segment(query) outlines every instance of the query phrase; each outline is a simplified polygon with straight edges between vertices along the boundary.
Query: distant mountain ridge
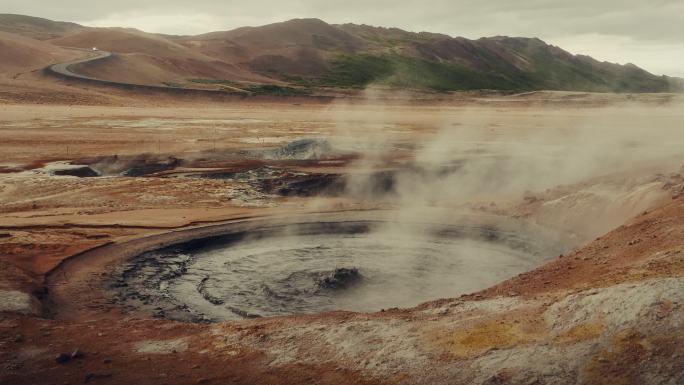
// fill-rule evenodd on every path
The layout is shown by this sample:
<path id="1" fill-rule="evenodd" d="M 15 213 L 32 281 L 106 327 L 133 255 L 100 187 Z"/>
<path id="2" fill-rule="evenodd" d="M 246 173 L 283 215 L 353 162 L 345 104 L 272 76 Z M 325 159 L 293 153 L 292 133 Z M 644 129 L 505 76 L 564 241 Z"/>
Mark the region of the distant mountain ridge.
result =
<path id="1" fill-rule="evenodd" d="M 0 30 L 57 45 L 87 48 L 94 46 L 114 52 L 117 58 L 106 63 L 91 66 L 84 70 L 91 74 L 112 77 L 122 82 L 127 76 L 144 83 L 200 84 L 209 87 L 267 84 L 300 89 L 335 88 L 362 88 L 372 85 L 394 88 L 445 92 L 450 91 L 484 89 L 519 91 L 550 90 L 607 92 L 668 92 L 681 91 L 682 79 L 654 75 L 632 64 L 622 65 L 598 61 L 588 56 L 572 54 L 539 39 L 498 36 L 474 40 L 426 32 L 415 33 L 399 29 L 352 24 L 332 25 L 318 19 L 298 19 L 256 27 L 247 27 L 192 36 L 169 36 L 118 28 L 93 28 L 19 15 L 0 15 Z"/>

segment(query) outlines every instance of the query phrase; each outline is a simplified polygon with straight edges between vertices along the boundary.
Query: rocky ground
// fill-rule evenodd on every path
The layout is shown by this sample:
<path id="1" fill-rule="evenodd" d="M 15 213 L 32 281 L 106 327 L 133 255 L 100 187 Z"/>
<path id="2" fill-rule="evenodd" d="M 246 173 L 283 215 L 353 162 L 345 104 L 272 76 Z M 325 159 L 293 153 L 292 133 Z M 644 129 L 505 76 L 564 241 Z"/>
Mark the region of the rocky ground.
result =
<path id="1" fill-rule="evenodd" d="M 575 148 L 587 149 L 595 138 L 600 151 L 562 154 L 573 161 L 609 152 L 595 126 L 617 119 L 620 131 L 642 123 L 629 108 L 617 113 L 578 105 L 541 107 L 537 102 L 520 106 L 422 107 L 270 104 L 166 108 L 3 105 L 0 121 L 0 265 L 0 384 L 148 383 L 152 384 L 225 383 L 252 384 L 390 384 L 679 384 L 684 382 L 684 258 L 684 201 L 676 137 L 653 141 L 663 158 L 650 156 L 636 163 L 629 156 L 600 158 L 601 167 L 585 164 L 573 168 L 552 159 L 545 161 L 557 173 L 545 173 L 546 184 L 533 178 L 522 186 L 515 183 L 526 175 L 509 167 L 495 194 L 488 194 L 488 184 L 466 172 L 456 175 L 468 185 L 452 193 L 438 181 L 450 179 L 446 171 L 424 172 L 445 144 L 444 127 L 476 127 L 483 135 L 462 129 L 457 142 L 476 155 L 487 144 L 535 138 L 543 151 L 569 139 L 557 133 L 577 129 L 592 133 L 591 140 L 577 140 Z M 412 309 L 388 309 L 373 314 L 337 312 L 204 324 L 181 323 L 124 312 L 105 297 L 86 301 L 90 287 L 58 293 L 74 302 L 57 311 L 51 307 L 50 274 L 71 256 L 108 244 L 118 245 L 152 236 L 173 237 L 173 231 L 249 218 L 284 217 L 297 213 L 402 207 L 420 199 L 445 208 L 514 217 L 555 231 L 574 249 L 542 266 L 477 293 L 429 302 Z M 657 109 L 644 113 L 673 133 L 681 122 L 679 109 Z M 77 274 L 93 282 L 112 267 L 95 259 Z M 416 174 L 443 198 L 406 186 L 405 178 Z M 628 135 L 617 153 L 644 155 Z M 373 188 L 357 189 L 357 180 L 373 180 Z M 391 151 L 376 151 L 384 142 L 391 143 Z M 522 168 L 537 170 L 537 159 Z"/>

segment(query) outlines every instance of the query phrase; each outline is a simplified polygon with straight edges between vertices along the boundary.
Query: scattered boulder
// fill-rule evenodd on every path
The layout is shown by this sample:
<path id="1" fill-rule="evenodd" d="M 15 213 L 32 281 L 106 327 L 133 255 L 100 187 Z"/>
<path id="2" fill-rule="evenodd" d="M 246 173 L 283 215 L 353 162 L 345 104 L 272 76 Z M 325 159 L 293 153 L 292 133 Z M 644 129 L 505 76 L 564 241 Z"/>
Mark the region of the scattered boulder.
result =
<path id="1" fill-rule="evenodd" d="M 110 373 L 94 373 L 90 372 L 85 375 L 83 383 L 88 383 L 93 380 L 95 379 L 102 378 L 108 378 L 112 376 L 112 374 Z"/>
<path id="2" fill-rule="evenodd" d="M 55 359 L 55 361 L 59 364 L 63 364 L 71 360 L 71 356 L 69 353 L 61 352 Z"/>

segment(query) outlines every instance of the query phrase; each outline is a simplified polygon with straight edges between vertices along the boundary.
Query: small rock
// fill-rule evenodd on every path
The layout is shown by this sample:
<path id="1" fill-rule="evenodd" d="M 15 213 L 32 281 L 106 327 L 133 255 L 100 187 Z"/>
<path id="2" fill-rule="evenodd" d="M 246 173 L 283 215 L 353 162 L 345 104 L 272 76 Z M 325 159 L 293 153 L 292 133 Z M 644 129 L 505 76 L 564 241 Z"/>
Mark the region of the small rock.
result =
<path id="1" fill-rule="evenodd" d="M 71 357 L 72 359 L 81 358 L 85 355 L 84 354 L 80 349 L 76 348 L 71 354 Z"/>
<path id="2" fill-rule="evenodd" d="M 108 357 L 104 359 L 103 362 L 103 363 L 107 364 L 112 362 L 112 359 Z"/>
<path id="3" fill-rule="evenodd" d="M 22 340 L 24 340 L 22 335 L 21 334 L 17 334 L 14 339 L 14 342 L 19 343 L 24 341 Z"/>
<path id="4" fill-rule="evenodd" d="M 55 359 L 57 363 L 62 364 L 68 362 L 71 358 L 71 356 L 67 353 L 60 353 Z"/>
<path id="5" fill-rule="evenodd" d="M 110 373 L 91 373 L 93 372 L 86 374 L 86 376 L 84 378 L 84 383 L 88 383 L 90 381 L 94 379 L 103 378 L 107 378 L 112 377 L 112 374 Z"/>
<path id="6" fill-rule="evenodd" d="M 206 384 L 210 383 L 210 380 L 206 378 L 201 378 L 197 380 L 197 384 Z"/>

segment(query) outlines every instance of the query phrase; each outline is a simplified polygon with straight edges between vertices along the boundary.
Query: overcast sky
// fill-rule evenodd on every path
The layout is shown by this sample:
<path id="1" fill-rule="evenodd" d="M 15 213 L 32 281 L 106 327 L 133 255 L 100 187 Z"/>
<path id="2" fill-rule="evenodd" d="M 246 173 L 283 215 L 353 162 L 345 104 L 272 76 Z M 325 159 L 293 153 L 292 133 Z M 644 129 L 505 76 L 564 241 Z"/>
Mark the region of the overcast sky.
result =
<path id="1" fill-rule="evenodd" d="M 195 34 L 250 25 L 254 26 L 301 17 L 316 17 L 330 23 L 342 23 L 349 22 L 399 28 L 415 31 L 430 31 L 471 38 L 499 35 L 537 37 L 575 53 L 588 54 L 598 59 L 621 63 L 632 62 L 654 73 L 684 77 L 684 0 L 433 0 L 411 1 L 383 0 L 300 0 L 296 1 L 238 0 L 124 0 L 106 1 L 84 0 L 0 0 L 0 13 L 16 13 L 95 26 L 110 26 L 133 27 L 146 31 L 174 34 Z"/>

